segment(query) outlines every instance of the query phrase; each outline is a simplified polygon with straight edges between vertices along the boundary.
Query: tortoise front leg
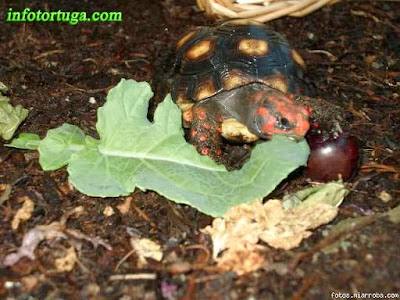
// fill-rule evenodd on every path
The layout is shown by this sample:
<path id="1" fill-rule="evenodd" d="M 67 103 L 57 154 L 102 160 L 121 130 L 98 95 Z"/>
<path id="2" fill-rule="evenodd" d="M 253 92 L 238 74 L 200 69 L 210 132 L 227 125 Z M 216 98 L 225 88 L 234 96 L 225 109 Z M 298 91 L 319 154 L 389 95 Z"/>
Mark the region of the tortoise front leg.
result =
<path id="1" fill-rule="evenodd" d="M 218 163 L 223 163 L 222 158 L 223 154 L 222 150 L 223 140 L 221 134 L 221 126 L 223 119 L 221 116 L 218 105 L 214 103 L 205 101 L 207 102 L 200 102 L 192 107 L 192 120 L 190 129 L 189 140 L 201 155 L 207 155 Z"/>

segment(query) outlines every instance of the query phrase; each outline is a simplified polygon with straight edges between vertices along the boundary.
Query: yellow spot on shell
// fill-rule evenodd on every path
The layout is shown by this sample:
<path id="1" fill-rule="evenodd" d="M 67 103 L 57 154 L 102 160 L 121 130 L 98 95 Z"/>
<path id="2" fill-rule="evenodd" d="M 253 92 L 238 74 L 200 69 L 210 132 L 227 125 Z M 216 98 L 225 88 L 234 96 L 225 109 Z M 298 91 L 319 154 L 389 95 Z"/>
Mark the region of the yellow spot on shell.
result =
<path id="1" fill-rule="evenodd" d="M 176 103 L 181 110 L 183 111 L 181 112 L 185 112 L 191 109 L 193 105 L 193 103 L 187 99 L 183 93 L 180 93 L 177 98 Z"/>
<path id="2" fill-rule="evenodd" d="M 299 65 L 303 68 L 306 68 L 306 65 L 303 59 L 299 53 L 295 50 L 292 50 L 291 53 L 293 60 Z"/>
<path id="3" fill-rule="evenodd" d="M 186 34 L 181 38 L 180 39 L 177 43 L 176 46 L 177 49 L 179 49 L 185 44 L 193 37 L 197 34 L 197 31 L 191 31 Z"/>
<path id="4" fill-rule="evenodd" d="M 264 40 L 254 39 L 241 39 L 238 44 L 238 50 L 243 53 L 247 55 L 250 55 L 259 56 L 267 54 L 269 49 L 268 42 Z"/>
<path id="5" fill-rule="evenodd" d="M 201 40 L 190 48 L 189 49 L 186 54 L 186 57 L 191 60 L 195 60 L 207 55 L 208 54 L 214 49 L 214 41 L 212 40 Z"/>
<path id="6" fill-rule="evenodd" d="M 237 87 L 245 85 L 251 82 L 252 80 L 248 78 L 248 76 L 237 70 L 230 70 L 226 76 L 222 79 L 223 83 L 224 89 L 228 90 L 233 89 Z"/>
<path id="7" fill-rule="evenodd" d="M 280 77 L 268 77 L 261 81 L 263 82 L 263 83 L 276 89 L 284 93 L 287 93 L 288 91 L 288 87 L 287 82 L 283 77 L 279 76 Z"/>
<path id="8" fill-rule="evenodd" d="M 216 89 L 214 84 L 212 80 L 207 80 L 206 82 L 200 83 L 198 87 L 195 95 L 195 99 L 198 101 L 202 100 L 211 96 L 215 94 L 216 93 Z"/>

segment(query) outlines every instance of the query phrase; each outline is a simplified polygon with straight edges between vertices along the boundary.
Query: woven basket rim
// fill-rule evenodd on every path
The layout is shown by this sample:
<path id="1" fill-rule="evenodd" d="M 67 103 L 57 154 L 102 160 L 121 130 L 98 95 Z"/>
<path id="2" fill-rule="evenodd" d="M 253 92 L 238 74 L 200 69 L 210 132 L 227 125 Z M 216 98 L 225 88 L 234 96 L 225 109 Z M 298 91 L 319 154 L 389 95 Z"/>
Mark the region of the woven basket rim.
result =
<path id="1" fill-rule="evenodd" d="M 198 7 L 209 15 L 221 18 L 247 18 L 261 22 L 267 22 L 284 16 L 303 17 L 325 6 L 334 4 L 342 0 L 196 0 Z"/>

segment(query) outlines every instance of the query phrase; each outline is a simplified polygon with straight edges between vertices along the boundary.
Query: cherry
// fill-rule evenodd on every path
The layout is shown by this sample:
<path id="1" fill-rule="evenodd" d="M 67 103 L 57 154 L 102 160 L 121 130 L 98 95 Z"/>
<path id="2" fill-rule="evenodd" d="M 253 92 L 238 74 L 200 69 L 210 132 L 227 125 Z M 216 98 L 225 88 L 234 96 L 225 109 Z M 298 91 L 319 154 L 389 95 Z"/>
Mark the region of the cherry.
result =
<path id="1" fill-rule="evenodd" d="M 315 132 L 307 135 L 306 137 L 311 151 L 306 170 L 306 174 L 311 180 L 315 181 L 324 182 L 333 180 L 337 180 L 339 176 L 346 181 L 352 178 L 359 166 L 359 150 L 357 140 L 356 138 L 348 133 L 343 133 L 338 136 L 328 135 L 319 132 Z"/>

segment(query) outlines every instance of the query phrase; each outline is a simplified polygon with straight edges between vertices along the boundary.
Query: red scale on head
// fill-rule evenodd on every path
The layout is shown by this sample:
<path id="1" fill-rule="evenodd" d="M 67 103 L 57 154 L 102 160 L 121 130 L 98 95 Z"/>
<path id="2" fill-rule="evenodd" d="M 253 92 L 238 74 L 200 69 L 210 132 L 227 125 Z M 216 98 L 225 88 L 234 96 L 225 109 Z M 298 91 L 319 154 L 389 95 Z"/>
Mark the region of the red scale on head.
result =
<path id="1" fill-rule="evenodd" d="M 256 114 L 259 115 L 260 115 L 264 117 L 270 114 L 269 113 L 269 112 L 267 108 L 265 107 L 261 107 L 257 109 Z"/>
<path id="2" fill-rule="evenodd" d="M 262 128 L 263 132 L 268 132 L 270 133 L 277 132 L 277 129 L 275 127 L 276 117 L 272 115 L 268 115 L 267 117 L 266 115 L 266 122 L 264 126 Z"/>
<path id="3" fill-rule="evenodd" d="M 296 135 L 303 136 L 306 134 L 310 127 L 310 124 L 308 120 L 304 120 L 298 116 L 296 126 L 294 130 L 294 132 Z"/>

